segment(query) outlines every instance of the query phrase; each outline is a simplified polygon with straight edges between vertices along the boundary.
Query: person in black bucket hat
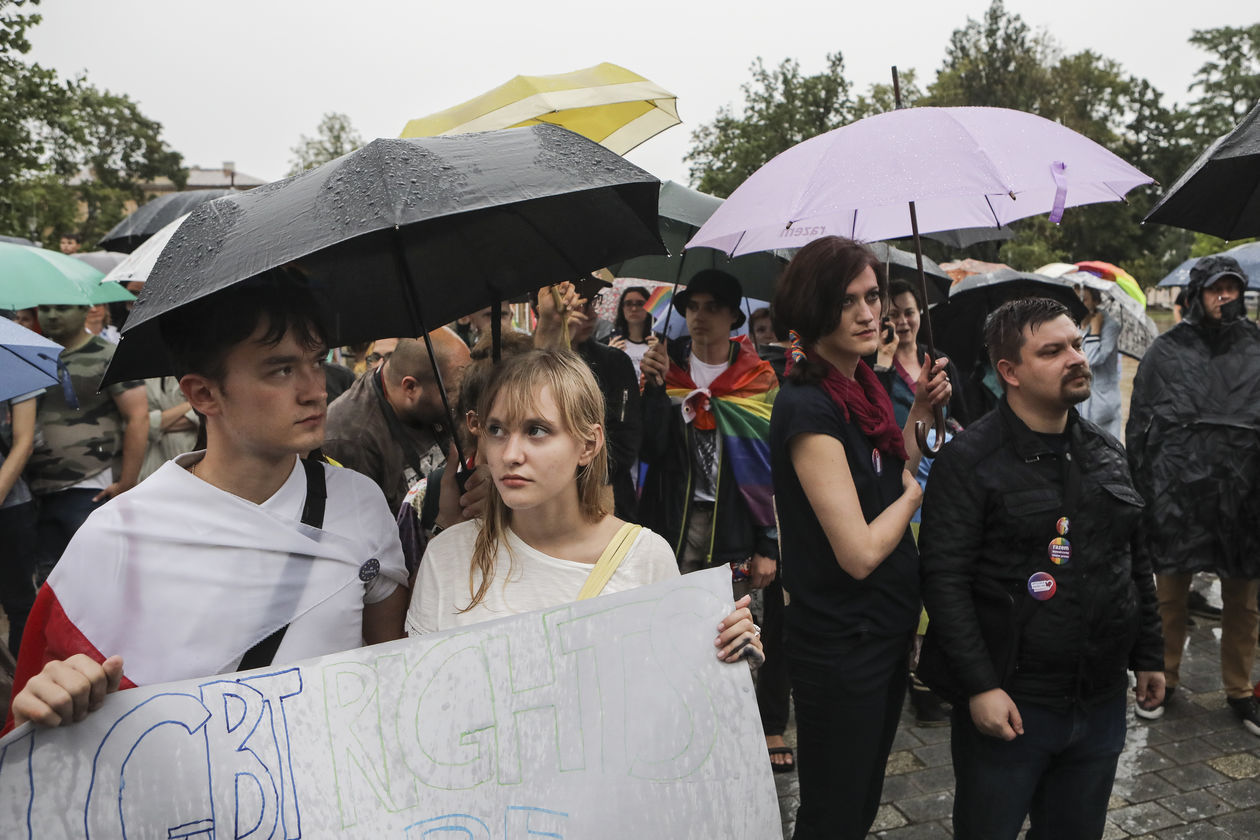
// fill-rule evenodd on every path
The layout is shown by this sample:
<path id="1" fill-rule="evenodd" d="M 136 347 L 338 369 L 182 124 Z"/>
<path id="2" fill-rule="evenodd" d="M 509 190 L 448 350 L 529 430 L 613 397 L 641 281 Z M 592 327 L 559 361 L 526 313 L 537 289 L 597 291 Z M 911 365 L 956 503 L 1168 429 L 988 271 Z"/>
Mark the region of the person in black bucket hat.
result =
<path id="1" fill-rule="evenodd" d="M 693 276 L 687 286 L 673 296 L 672 305 L 680 315 L 686 316 L 687 304 L 694 294 L 703 293 L 711 295 L 716 303 L 730 309 L 734 317 L 732 331 L 742 326 L 746 319 L 741 307 L 741 302 L 744 296 L 741 285 L 735 277 L 719 269 L 704 269 Z"/>

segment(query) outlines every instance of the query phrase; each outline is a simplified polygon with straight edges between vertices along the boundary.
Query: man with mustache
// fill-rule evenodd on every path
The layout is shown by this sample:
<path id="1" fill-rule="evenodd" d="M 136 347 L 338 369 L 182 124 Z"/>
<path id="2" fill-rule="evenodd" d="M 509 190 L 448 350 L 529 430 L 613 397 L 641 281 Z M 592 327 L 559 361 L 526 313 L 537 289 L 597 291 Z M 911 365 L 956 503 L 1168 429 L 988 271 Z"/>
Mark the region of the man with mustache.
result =
<path id="1" fill-rule="evenodd" d="M 1260 584 L 1260 537 L 1256 528 L 1260 507 L 1260 332 L 1245 316 L 1243 293 L 1248 281 L 1238 261 L 1225 255 L 1201 258 L 1191 269 L 1183 320 L 1155 340 L 1143 358 L 1134 382 L 1126 434 L 1130 461 L 1137 486 L 1148 503 L 1145 513 L 1149 550 L 1155 571 L 1165 642 L 1165 670 L 1170 697 L 1179 683 L 1179 668 L 1186 635 L 1188 590 L 1195 571 L 1215 571 L 1220 577 L 1222 600 L 1220 649 L 1221 673 L 1228 705 L 1249 733 L 1260 736 L 1260 707 L 1253 696 L 1250 678 L 1257 644 L 1257 589 Z M 1163 715 L 1164 705 L 1137 709 L 1138 716 L 1152 720 Z"/>
<path id="2" fill-rule="evenodd" d="M 1039 297 L 1008 302 L 989 316 L 984 329 L 990 360 L 1005 390 L 996 410 L 974 422 L 940 452 L 927 485 L 920 536 L 922 595 L 931 618 L 920 666 L 920 677 L 954 704 L 951 747 L 955 776 L 954 835 L 969 838 L 1016 838 L 1027 815 L 1033 837 L 1100 838 L 1118 759 L 1125 742 L 1127 670 L 1135 671 L 1138 706 L 1158 707 L 1164 694 L 1163 650 L 1154 582 L 1140 533 L 1143 507 L 1121 444 L 1073 408 L 1090 396 L 1091 377 L 1079 328 L 1062 304 Z"/>

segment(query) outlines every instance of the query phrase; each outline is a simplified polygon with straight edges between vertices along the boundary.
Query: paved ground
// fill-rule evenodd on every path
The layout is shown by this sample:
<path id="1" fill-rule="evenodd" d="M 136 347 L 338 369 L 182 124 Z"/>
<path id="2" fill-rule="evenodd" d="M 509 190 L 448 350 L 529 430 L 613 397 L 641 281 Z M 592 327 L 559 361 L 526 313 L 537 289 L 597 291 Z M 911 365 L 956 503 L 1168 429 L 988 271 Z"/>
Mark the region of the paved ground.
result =
<path id="1" fill-rule="evenodd" d="M 1226 706 L 1221 686 L 1217 653 L 1218 623 L 1196 618 L 1183 664 L 1181 687 L 1163 719 L 1152 723 L 1136 720 L 1130 710 L 1127 744 L 1121 757 L 1104 839 L 1137 838 L 1144 840 L 1251 840 L 1260 837 L 1260 739 L 1244 730 Z M 881 808 L 871 836 L 888 840 L 933 840 L 952 836 L 950 817 L 953 793 L 953 777 L 949 753 L 949 728 L 917 728 L 907 707 L 889 759 Z M 799 798 L 795 773 L 776 776 L 785 838 L 789 836 Z M 1219 587 L 1203 576 L 1197 585 L 1219 606 Z M 794 747 L 796 734 L 791 727 L 785 738 Z"/>

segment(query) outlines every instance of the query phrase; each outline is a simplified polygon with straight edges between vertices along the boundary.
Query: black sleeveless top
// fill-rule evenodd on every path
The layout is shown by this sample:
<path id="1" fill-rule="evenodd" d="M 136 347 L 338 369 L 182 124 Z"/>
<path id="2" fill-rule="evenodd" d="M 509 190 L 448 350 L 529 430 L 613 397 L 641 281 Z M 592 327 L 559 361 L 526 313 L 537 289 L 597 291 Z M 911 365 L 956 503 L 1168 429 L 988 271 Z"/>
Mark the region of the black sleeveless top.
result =
<path id="1" fill-rule="evenodd" d="M 911 633 L 917 625 L 920 609 L 918 554 L 909 527 L 893 552 L 864 581 L 853 578 L 839 566 L 821 524 L 810 506 L 791 462 L 789 443 L 798 434 L 825 434 L 842 442 L 861 506 L 860 514 L 868 524 L 901 496 L 904 462 L 898 457 L 876 452 L 854 421 L 843 421 L 839 409 L 821 387 L 787 381 L 776 398 L 770 428 L 773 480 L 780 533 L 782 583 L 791 600 L 785 614 L 785 626 L 794 656 L 809 655 L 810 647 L 845 644 L 862 635 L 890 637 Z"/>

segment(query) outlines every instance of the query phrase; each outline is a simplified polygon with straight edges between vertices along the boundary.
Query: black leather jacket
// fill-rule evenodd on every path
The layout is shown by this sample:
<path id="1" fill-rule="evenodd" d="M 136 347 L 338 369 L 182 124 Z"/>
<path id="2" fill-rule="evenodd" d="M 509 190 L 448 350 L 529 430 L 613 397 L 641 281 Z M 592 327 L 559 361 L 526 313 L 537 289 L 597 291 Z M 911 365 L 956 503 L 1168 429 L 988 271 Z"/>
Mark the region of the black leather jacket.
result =
<path id="1" fill-rule="evenodd" d="M 1140 536 L 1143 502 L 1133 485 L 1123 448 L 1096 426 L 1070 411 L 1067 455 L 1061 458 L 1050 443 L 1030 430 L 1002 399 L 996 410 L 976 421 L 944 448 L 934 465 L 927 487 L 920 536 L 922 592 L 930 619 L 929 632 L 939 633 L 951 670 L 969 697 L 1001 685 L 979 628 L 971 588 L 978 577 L 998 583 L 1012 596 L 1015 610 L 1029 608 L 1015 656 L 1016 669 L 1005 687 L 1014 699 L 1059 707 L 1103 701 L 1127 690 L 1126 669 L 1155 672 L 1164 668 L 1161 628 L 1152 572 Z M 1071 558 L 1065 565 L 1051 563 L 1048 545 L 1059 535 L 1055 523 L 1067 515 Z M 1036 571 L 1052 575 L 1058 588 L 1052 598 L 1031 605 L 1027 582 Z M 1069 456 L 1080 469 L 1070 469 Z"/>

